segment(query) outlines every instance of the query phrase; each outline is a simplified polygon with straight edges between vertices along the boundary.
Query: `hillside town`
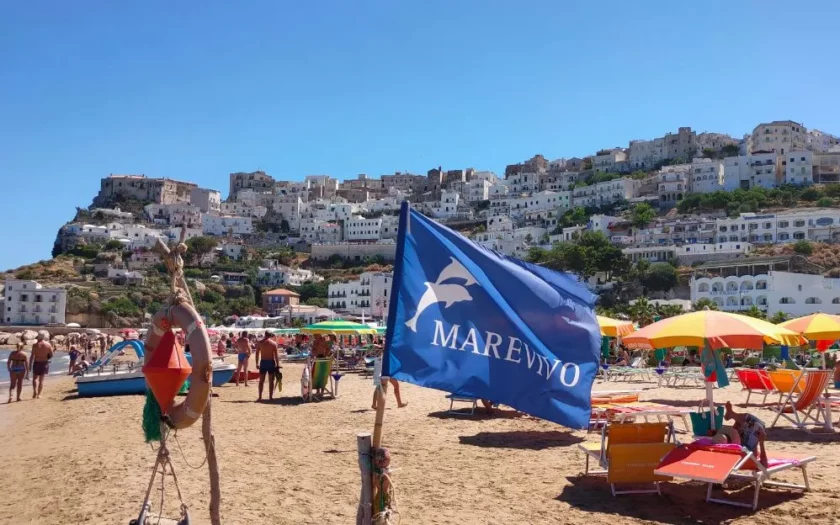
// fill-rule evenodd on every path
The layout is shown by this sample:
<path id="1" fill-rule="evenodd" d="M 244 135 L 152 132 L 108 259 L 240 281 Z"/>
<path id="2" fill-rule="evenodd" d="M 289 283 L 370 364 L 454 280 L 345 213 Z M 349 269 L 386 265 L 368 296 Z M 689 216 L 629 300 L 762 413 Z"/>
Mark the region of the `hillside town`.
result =
<path id="1" fill-rule="evenodd" d="M 585 156 L 550 160 L 541 155 L 506 166 L 502 174 L 470 168 L 433 167 L 424 174 L 397 172 L 376 178 L 363 174 L 342 181 L 327 175 L 308 175 L 301 181 L 282 180 L 262 171 L 231 173 L 225 190 L 204 188 L 194 183 L 139 174 L 109 174 L 91 204 L 58 230 L 52 261 L 69 260 L 66 278 L 27 267 L 6 273 L 3 324 L 113 324 L 126 317 L 134 321 L 159 307 L 160 298 L 143 291 L 162 284 L 161 259 L 152 249 L 158 240 L 171 244 L 183 236 L 190 247 L 189 276 L 201 300 L 198 306 L 209 320 L 248 327 L 285 326 L 336 318 L 385 319 L 389 310 L 390 266 L 395 257 L 400 205 L 405 201 L 425 215 L 469 236 L 487 249 L 577 274 L 602 296 L 601 308 L 617 308 L 643 293 L 665 305 L 688 308 L 701 301 L 723 310 L 794 316 L 817 310 L 840 313 L 840 280 L 831 261 L 814 262 L 814 250 L 840 237 L 840 138 L 791 120 L 761 123 L 740 139 L 719 133 L 697 133 L 688 126 L 649 140 L 630 140 L 626 147 L 609 147 Z M 600 255 L 586 258 L 584 250 L 596 250 Z"/>

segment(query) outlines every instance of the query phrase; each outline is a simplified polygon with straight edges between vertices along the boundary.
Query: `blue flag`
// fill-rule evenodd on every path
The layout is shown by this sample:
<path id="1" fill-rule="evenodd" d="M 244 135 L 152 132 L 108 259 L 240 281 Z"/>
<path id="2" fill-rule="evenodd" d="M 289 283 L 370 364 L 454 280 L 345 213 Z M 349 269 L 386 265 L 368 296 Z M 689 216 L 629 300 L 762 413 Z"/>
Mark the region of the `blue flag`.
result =
<path id="1" fill-rule="evenodd" d="M 589 425 L 591 389 L 597 370 L 601 335 L 593 309 L 595 296 L 572 276 L 504 256 L 480 246 L 457 233 L 411 209 L 404 202 L 401 212 L 395 268 L 388 322 L 386 348 L 382 374 L 402 381 L 505 404 L 523 412 L 573 428 L 585 428 Z"/>

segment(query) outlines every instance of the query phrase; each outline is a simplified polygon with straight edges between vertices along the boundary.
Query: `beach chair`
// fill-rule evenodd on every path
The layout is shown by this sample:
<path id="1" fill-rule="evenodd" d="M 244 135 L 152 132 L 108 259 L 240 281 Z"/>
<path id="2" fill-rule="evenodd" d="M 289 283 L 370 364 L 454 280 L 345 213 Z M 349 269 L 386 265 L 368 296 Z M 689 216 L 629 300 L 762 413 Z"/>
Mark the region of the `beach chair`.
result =
<path id="1" fill-rule="evenodd" d="M 579 449 L 583 451 L 586 459 L 585 468 L 585 475 L 606 475 L 613 495 L 637 493 L 661 493 L 659 482 L 670 479 L 666 476 L 653 475 L 653 471 L 663 457 L 675 446 L 673 425 L 669 423 L 627 423 L 606 425 L 602 431 L 600 443 L 592 442 L 579 444 Z M 643 489 L 617 490 L 616 484 L 638 484 L 641 483 L 654 483 L 654 489 Z M 603 470 L 589 471 L 590 463 L 594 459 Z"/>
<path id="2" fill-rule="evenodd" d="M 677 447 L 668 454 L 654 471 L 655 474 L 693 481 L 707 483 L 706 501 L 748 508 L 757 509 L 761 487 L 767 486 L 796 489 L 808 491 L 810 487 L 807 475 L 807 465 L 817 458 L 813 456 L 797 458 L 768 457 L 768 467 L 760 464 L 753 452 L 749 452 L 737 445 L 705 445 L 689 444 Z M 730 480 L 748 481 L 754 485 L 753 503 L 746 503 L 720 498 L 712 498 L 713 485 L 721 485 Z M 804 482 L 802 485 L 772 481 L 774 474 L 798 468 L 802 473 Z"/>
<path id="3" fill-rule="evenodd" d="M 453 394 L 449 394 L 445 397 L 450 400 L 450 406 L 447 413 L 451 415 L 462 416 L 473 416 L 477 407 L 478 398 L 463 395 Z M 472 404 L 469 408 L 465 409 L 463 408 L 459 409 L 455 409 L 453 405 L 457 402 Z"/>
<path id="4" fill-rule="evenodd" d="M 802 376 L 802 371 L 794 371 L 782 369 L 766 372 L 779 396 L 779 400 L 777 404 L 780 405 L 786 395 L 793 394 L 800 394 L 804 385 L 799 383 Z"/>
<path id="5" fill-rule="evenodd" d="M 744 390 L 749 391 L 745 405 L 749 406 L 750 397 L 753 393 L 764 394 L 764 398 L 762 404 L 766 403 L 767 396 L 772 393 L 777 392 L 766 370 L 750 369 L 739 369 L 736 371 L 738 379 Z"/>
<path id="6" fill-rule="evenodd" d="M 324 359 L 316 359 L 312 361 L 311 370 L 312 370 L 310 382 L 310 386 L 308 390 L 307 401 L 311 401 L 316 398 L 323 398 L 323 396 L 329 394 L 329 396 L 335 398 L 335 387 L 333 373 L 334 359 L 330 358 Z M 323 390 L 322 394 L 317 393 L 318 390 Z"/>
<path id="7" fill-rule="evenodd" d="M 774 428 L 779 419 L 783 417 L 792 423 L 796 428 L 810 432 L 808 425 L 810 420 L 816 425 L 820 425 L 820 418 L 822 417 L 824 427 L 830 429 L 832 425 L 830 413 L 830 406 L 832 402 L 829 398 L 822 400 L 822 396 L 833 377 L 834 370 L 809 370 L 800 374 L 792 388 L 776 409 L 776 415 L 770 427 Z M 804 382 L 801 395 L 794 397 L 796 392 Z"/>

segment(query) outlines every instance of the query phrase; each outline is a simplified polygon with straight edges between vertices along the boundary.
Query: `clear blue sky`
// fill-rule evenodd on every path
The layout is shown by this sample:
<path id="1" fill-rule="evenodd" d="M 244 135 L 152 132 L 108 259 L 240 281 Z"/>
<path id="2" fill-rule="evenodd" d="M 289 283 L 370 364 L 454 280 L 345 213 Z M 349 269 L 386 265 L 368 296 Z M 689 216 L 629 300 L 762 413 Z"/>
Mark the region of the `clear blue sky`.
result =
<path id="1" fill-rule="evenodd" d="M 551 158 L 588 154 L 601 147 L 626 146 L 629 139 L 650 138 L 683 126 L 741 136 L 761 121 L 792 118 L 812 127 L 839 134 L 837 35 L 840 4 L 831 1 L 601 2 L 458 0 L 176 2 L 166 1 L 31 1 L 0 4 L 0 168 L 4 204 L 0 217 L 0 270 L 48 258 L 57 229 L 73 216 L 75 206 L 89 206 L 102 178 L 112 172 L 183 179 L 226 191 L 230 171 L 262 169 L 277 178 L 300 179 L 307 174 L 328 174 L 340 178 L 407 170 L 424 173 L 431 166 L 500 170 L 539 152 Z"/>

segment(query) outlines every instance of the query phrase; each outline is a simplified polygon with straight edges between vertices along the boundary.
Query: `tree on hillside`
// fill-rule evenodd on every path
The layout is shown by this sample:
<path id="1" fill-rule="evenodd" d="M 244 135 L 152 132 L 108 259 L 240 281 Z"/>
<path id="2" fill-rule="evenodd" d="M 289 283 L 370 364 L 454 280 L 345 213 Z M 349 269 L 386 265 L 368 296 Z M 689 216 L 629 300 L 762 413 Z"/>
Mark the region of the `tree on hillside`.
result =
<path id="1" fill-rule="evenodd" d="M 215 249 L 218 244 L 218 240 L 214 237 L 202 236 L 197 236 L 186 240 L 186 244 L 188 248 L 187 254 L 191 260 L 200 265 L 201 260 Z"/>
<path id="2" fill-rule="evenodd" d="M 558 243 L 549 250 L 534 247 L 529 252 L 528 260 L 555 270 L 572 272 L 586 279 L 602 271 L 608 280 L 625 278 L 630 268 L 630 262 L 622 253 L 620 249 L 615 246 L 600 232 L 584 231 L 571 242 Z"/>
<path id="3" fill-rule="evenodd" d="M 677 275 L 676 270 L 671 264 L 665 263 L 657 263 L 652 264 L 646 275 L 642 278 L 642 283 L 645 288 L 652 291 L 659 291 L 666 292 L 672 289 L 677 283 Z"/>
<path id="4" fill-rule="evenodd" d="M 806 256 L 813 254 L 813 248 L 812 244 L 808 241 L 803 239 L 796 242 L 793 246 L 793 250 L 798 254 Z"/>
<path id="5" fill-rule="evenodd" d="M 656 214 L 655 210 L 647 203 L 641 203 L 636 205 L 635 205 L 630 214 L 630 220 L 634 227 L 641 228 L 645 226 L 655 218 Z"/>
<path id="6" fill-rule="evenodd" d="M 588 217 L 585 208 L 579 206 L 566 211 L 561 217 L 559 223 L 559 227 L 567 227 L 585 225 L 588 221 Z"/>
<path id="7" fill-rule="evenodd" d="M 640 297 L 629 307 L 628 312 L 632 320 L 641 326 L 645 326 L 652 323 L 656 314 L 655 306 L 645 297 Z"/>
<path id="8" fill-rule="evenodd" d="M 740 151 L 740 147 L 736 144 L 729 144 L 721 148 L 721 153 L 726 157 L 733 156 L 737 156 Z"/>

